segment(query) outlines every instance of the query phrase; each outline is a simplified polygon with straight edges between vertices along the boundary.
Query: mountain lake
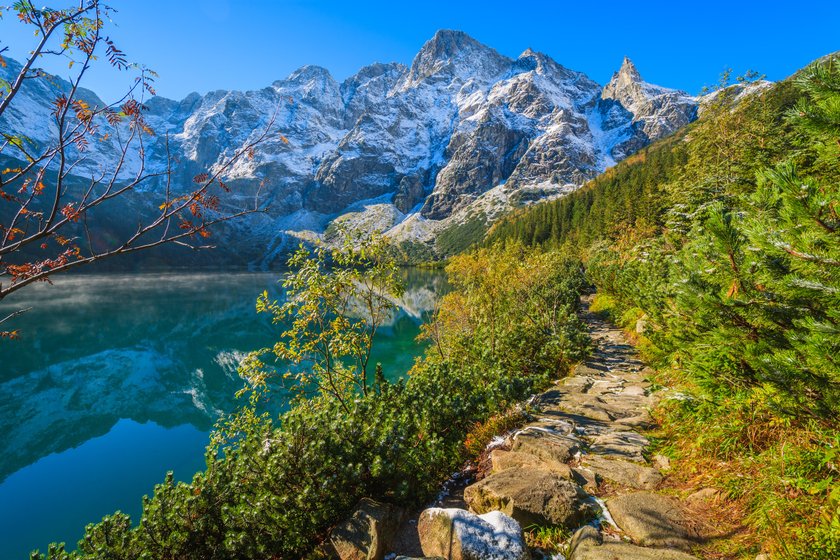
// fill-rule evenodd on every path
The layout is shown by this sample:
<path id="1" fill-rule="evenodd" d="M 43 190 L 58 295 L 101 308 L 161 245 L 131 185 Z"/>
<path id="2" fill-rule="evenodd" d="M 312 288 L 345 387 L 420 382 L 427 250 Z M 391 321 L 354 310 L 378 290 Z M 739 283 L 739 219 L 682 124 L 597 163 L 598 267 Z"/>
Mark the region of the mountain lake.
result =
<path id="1" fill-rule="evenodd" d="M 20 339 L 0 341 L 0 434 L 0 558 L 24 559 L 37 547 L 44 553 L 49 542 L 66 542 L 70 550 L 83 535 L 84 526 L 120 509 L 138 522 L 142 499 L 171 470 L 177 480 L 187 480 L 204 467 L 204 450 L 216 419 L 238 406 L 233 394 L 244 385 L 236 370 L 239 361 L 248 351 L 274 344 L 283 327 L 255 310 L 256 297 L 264 290 L 282 299 L 281 272 L 215 272 L 191 273 L 116 273 L 55 276 L 54 285 L 40 284 L 24 288 L 0 304 L 0 318 L 20 308 L 33 308 L 13 321 Z M 404 376 L 425 347 L 416 341 L 421 323 L 446 288 L 445 276 L 439 271 L 404 269 L 406 290 L 391 321 L 378 332 L 372 360 L 382 363 L 386 378 L 395 379 Z"/>

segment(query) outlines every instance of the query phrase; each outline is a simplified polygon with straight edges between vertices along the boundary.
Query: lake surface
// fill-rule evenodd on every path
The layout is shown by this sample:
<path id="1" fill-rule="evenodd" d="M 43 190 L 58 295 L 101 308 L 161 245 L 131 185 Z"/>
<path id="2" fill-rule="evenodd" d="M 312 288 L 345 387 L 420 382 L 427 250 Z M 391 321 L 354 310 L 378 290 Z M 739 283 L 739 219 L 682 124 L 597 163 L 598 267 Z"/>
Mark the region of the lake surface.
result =
<path id="1" fill-rule="evenodd" d="M 218 416 L 237 407 L 233 394 L 243 385 L 235 370 L 245 352 L 273 344 L 282 328 L 255 311 L 255 299 L 264 289 L 281 299 L 283 289 L 277 282 L 282 273 L 121 274 L 58 276 L 53 284 L 28 287 L 0 304 L 0 317 L 20 307 L 34 307 L 14 323 L 22 338 L 0 343 L 0 558 L 26 558 L 35 547 L 44 551 L 50 541 L 64 541 L 74 549 L 85 525 L 119 509 L 138 521 L 142 497 L 172 469 L 177 479 L 186 480 L 203 467 L 208 433 Z M 374 355 L 389 379 L 403 377 L 423 348 L 415 340 L 422 321 L 446 286 L 441 274 L 433 271 L 405 270 L 407 290 L 392 321 L 378 333 Z"/>

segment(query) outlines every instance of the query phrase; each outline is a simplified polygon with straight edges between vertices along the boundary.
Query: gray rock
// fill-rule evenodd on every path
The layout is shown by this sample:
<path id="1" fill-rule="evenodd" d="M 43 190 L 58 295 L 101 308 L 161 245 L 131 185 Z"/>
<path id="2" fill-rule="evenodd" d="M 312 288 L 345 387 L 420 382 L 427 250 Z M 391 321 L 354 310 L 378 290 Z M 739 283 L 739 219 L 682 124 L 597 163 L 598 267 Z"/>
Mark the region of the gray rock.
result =
<path id="1" fill-rule="evenodd" d="M 589 525 L 578 530 L 574 535 L 570 544 L 570 553 L 567 560 L 697 560 L 694 556 L 678 550 L 673 550 L 641 547 L 626 542 L 605 540 L 598 530 Z"/>
<path id="2" fill-rule="evenodd" d="M 530 556 L 524 542 L 520 525 L 512 518 L 498 511 L 494 511 L 479 515 L 460 509 L 429 508 L 422 512 L 418 521 L 418 531 L 423 554 L 427 557 L 441 557 L 450 560 L 527 560 Z"/>
<path id="3" fill-rule="evenodd" d="M 629 431 L 616 431 L 597 436 L 592 442 L 590 449 L 590 453 L 604 456 L 610 458 L 620 459 L 642 463 L 646 462 L 642 452 L 649 446 L 649 441 L 643 436 L 635 432 Z"/>
<path id="4" fill-rule="evenodd" d="M 659 454 L 655 454 L 652 459 L 653 466 L 660 471 L 666 471 L 670 470 L 671 466 L 670 459 L 666 456 Z"/>
<path id="5" fill-rule="evenodd" d="M 578 484 L 587 492 L 593 494 L 597 492 L 598 488 L 598 482 L 596 474 L 591 470 L 585 467 L 576 467 L 572 469 L 572 480 Z"/>
<path id="6" fill-rule="evenodd" d="M 330 541 L 334 548 L 336 553 L 341 560 L 382 560 L 386 550 L 396 533 L 405 513 L 403 509 L 393 505 L 380 503 L 365 497 L 357 506 L 356 510 L 350 518 L 333 529 L 330 534 Z"/>
<path id="7" fill-rule="evenodd" d="M 677 501 L 669 497 L 652 492 L 639 492 L 607 499 L 607 506 L 616 524 L 636 543 L 644 546 L 677 548 L 687 550 L 697 543 L 696 537 L 687 527 L 685 516 Z"/>
<path id="8" fill-rule="evenodd" d="M 717 499 L 720 495 L 720 491 L 715 488 L 703 488 L 693 493 L 686 497 L 685 501 L 690 504 L 701 502 L 708 502 Z"/>
<path id="9" fill-rule="evenodd" d="M 510 469 L 515 469 L 523 467 L 531 467 L 544 468 L 557 473 L 567 478 L 571 478 L 571 469 L 567 464 L 560 462 L 544 460 L 532 454 L 518 451 L 511 451 L 496 449 L 491 452 L 490 457 L 493 472 L 495 473 Z"/>
<path id="10" fill-rule="evenodd" d="M 662 482 L 663 477 L 656 469 L 621 460 L 608 459 L 597 455 L 585 455 L 582 460 L 582 466 L 592 472 L 597 476 L 620 485 L 642 490 L 653 490 Z"/>
<path id="11" fill-rule="evenodd" d="M 543 429 L 532 429 L 518 432 L 514 439 L 512 450 L 533 455 L 550 464 L 564 463 L 570 460 L 580 449 L 579 441 L 576 437 L 559 435 Z"/>
<path id="12" fill-rule="evenodd" d="M 590 519 L 596 514 L 596 507 L 590 503 L 588 495 L 579 486 L 562 475 L 544 468 L 530 467 L 523 467 L 495 473 L 464 489 L 464 499 L 472 510 L 481 513 L 499 510 L 511 516 L 524 526 L 537 525 L 554 525 L 573 528 Z"/>

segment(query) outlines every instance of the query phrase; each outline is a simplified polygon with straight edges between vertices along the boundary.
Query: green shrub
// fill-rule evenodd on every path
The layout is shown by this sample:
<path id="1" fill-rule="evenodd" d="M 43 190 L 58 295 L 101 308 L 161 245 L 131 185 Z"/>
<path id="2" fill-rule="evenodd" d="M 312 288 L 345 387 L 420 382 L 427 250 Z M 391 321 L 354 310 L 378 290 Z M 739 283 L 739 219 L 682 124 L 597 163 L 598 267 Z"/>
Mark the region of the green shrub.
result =
<path id="1" fill-rule="evenodd" d="M 470 453 L 463 443 L 474 427 L 528 397 L 585 352 L 588 338 L 575 314 L 578 291 L 584 284 L 579 263 L 517 249 L 493 249 L 475 257 L 488 277 L 481 280 L 464 272 L 468 257 L 451 269 L 458 301 L 471 301 L 470 328 L 481 336 L 470 338 L 441 311 L 427 328 L 452 355 L 442 355 L 434 346 L 403 380 L 389 384 L 380 373 L 371 378 L 366 366 L 375 329 L 389 308 L 388 296 L 400 291 L 393 262 L 376 239 L 361 241 L 360 250 L 295 256 L 286 282 L 290 296 L 282 305 L 261 296 L 260 308 L 276 317 L 290 316 L 295 321 L 274 347 L 257 352 L 242 364 L 241 373 L 247 381 L 248 405 L 219 423 L 208 448 L 207 468 L 188 483 L 175 483 L 171 474 L 145 499 L 139 526 L 132 528 L 128 517 L 118 513 L 88 527 L 78 550 L 68 554 L 61 546 L 52 546 L 46 555 L 33 554 L 34 559 L 200 559 L 301 558 L 313 553 L 332 525 L 344 518 L 362 496 L 410 505 L 422 503 L 436 494 L 442 482 L 463 465 Z M 284 380 L 279 368 L 268 366 L 266 358 L 274 355 L 294 365 L 284 381 L 292 380 L 299 392 L 291 409 L 276 419 L 260 411 L 264 395 L 271 393 L 274 382 Z M 484 289 L 494 292 L 497 314 L 488 313 Z M 497 421 L 485 426 L 502 427 Z"/>

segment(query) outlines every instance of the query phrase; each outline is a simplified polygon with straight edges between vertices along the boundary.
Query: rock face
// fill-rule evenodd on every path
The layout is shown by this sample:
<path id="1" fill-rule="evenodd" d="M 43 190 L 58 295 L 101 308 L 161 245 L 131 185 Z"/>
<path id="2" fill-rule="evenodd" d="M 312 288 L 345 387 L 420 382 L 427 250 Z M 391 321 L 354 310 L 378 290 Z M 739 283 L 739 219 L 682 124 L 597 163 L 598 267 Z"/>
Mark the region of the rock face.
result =
<path id="1" fill-rule="evenodd" d="M 624 137 L 615 145 L 615 155 L 619 157 L 628 155 L 642 147 L 654 139 L 664 137 L 690 122 L 697 116 L 697 100 L 682 92 L 657 86 L 644 82 L 635 66 L 630 59 L 625 58 L 619 71 L 615 73 L 602 92 L 600 107 L 606 118 L 603 122 L 609 130 L 614 124 L 618 127 L 626 127 Z M 629 126 L 625 122 L 627 113 L 633 114 Z"/>
<path id="2" fill-rule="evenodd" d="M 628 60 L 604 89 L 582 73 L 565 68 L 547 56 L 528 49 L 513 61 L 459 31 L 442 30 L 423 46 L 409 67 L 398 64 L 372 64 L 339 84 L 323 67 L 306 66 L 258 91 L 216 91 L 175 101 L 156 97 L 148 101 L 146 119 L 157 135 L 146 140 L 147 170 L 158 171 L 165 169 L 165 135 L 177 160 L 174 177 L 176 190 L 190 189 L 193 175 L 218 166 L 237 149 L 256 137 L 275 114 L 275 131 L 250 159 L 242 159 L 222 177 L 234 188 L 231 203 L 248 203 L 260 183 L 267 212 L 229 226 L 231 249 L 267 265 L 305 232 L 320 233 L 336 218 L 345 214 L 350 222 L 374 223 L 397 241 L 434 244 L 435 234 L 470 220 L 491 221 L 508 208 L 568 192 L 642 146 L 672 132 L 695 117 L 697 101 L 683 93 L 645 83 Z M 63 80 L 50 78 L 29 80 L 0 122 L 2 133 L 24 133 L 40 146 L 54 141 L 55 131 L 48 123 L 54 97 L 69 86 Z M 88 159 L 77 168 L 86 177 L 112 163 L 118 148 L 114 135 L 89 149 Z M 19 66 L 11 60 L 0 76 L 6 80 Z M 103 104 L 92 92 L 82 92 L 92 106 Z M 125 174 L 139 164 L 135 152 Z"/>
<path id="3" fill-rule="evenodd" d="M 527 560 L 529 555 L 523 539 L 521 526 L 515 520 L 501 512 L 495 511 L 480 516 L 461 509 L 430 508 L 423 511 L 418 520 L 418 531 L 423 552 L 426 557 L 440 557 L 449 560 Z"/>
<path id="4" fill-rule="evenodd" d="M 381 503 L 365 498 L 360 502 L 352 516 L 343 523 L 334 528 L 330 534 L 330 541 L 338 557 L 342 560 L 382 560 L 389 545 L 401 522 L 405 512 L 396 506 Z"/>
<path id="5" fill-rule="evenodd" d="M 553 525 L 574 528 L 594 517 L 597 509 L 578 485 L 562 475 L 550 470 L 537 467 L 523 467 L 515 469 L 510 469 L 495 473 L 464 489 L 464 499 L 472 510 L 481 513 L 497 510 L 511 516 L 524 526 L 536 525 L 545 526 Z"/>

